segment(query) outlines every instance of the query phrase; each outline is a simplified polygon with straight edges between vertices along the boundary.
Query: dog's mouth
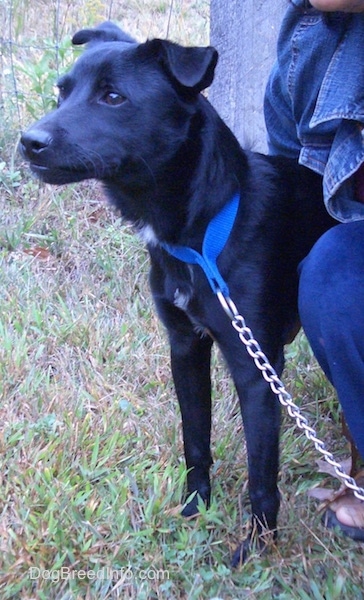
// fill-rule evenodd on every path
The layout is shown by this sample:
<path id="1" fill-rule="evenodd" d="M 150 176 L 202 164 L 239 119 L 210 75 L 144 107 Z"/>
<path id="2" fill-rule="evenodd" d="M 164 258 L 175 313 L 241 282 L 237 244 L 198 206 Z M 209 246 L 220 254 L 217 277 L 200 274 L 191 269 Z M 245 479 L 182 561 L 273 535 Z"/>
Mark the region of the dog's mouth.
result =
<path id="1" fill-rule="evenodd" d="M 65 167 L 58 167 L 42 165 L 31 161 L 29 165 L 32 173 L 39 179 L 45 183 L 62 185 L 60 184 L 68 184 L 96 177 L 95 173 L 91 173 L 89 169 L 81 168 L 78 169 Z"/>
<path id="2" fill-rule="evenodd" d="M 52 146 L 48 138 L 45 143 L 34 141 L 31 137 L 29 142 L 26 137 L 23 137 L 19 144 L 19 150 L 21 155 L 27 161 L 31 171 L 37 178 L 46 183 L 53 184 L 67 184 L 89 179 L 102 179 L 110 175 L 117 165 L 111 165 L 106 162 L 98 155 L 91 158 L 81 151 L 75 152 L 75 148 L 69 148 L 66 152 Z M 61 159 L 65 156 L 66 160 Z"/>

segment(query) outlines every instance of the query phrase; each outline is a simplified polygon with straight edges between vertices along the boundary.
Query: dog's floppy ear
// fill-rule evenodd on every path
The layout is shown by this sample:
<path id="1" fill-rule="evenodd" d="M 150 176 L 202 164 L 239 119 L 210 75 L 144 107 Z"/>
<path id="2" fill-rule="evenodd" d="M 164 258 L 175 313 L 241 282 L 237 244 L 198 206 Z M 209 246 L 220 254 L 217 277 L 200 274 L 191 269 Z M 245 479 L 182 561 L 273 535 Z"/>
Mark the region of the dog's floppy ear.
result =
<path id="1" fill-rule="evenodd" d="M 116 25 L 111 22 L 107 21 L 93 29 L 84 29 L 79 31 L 73 36 L 72 41 L 73 45 L 92 44 L 102 42 L 110 42 L 114 41 L 130 43 L 135 43 L 134 39 L 124 32 Z"/>
<path id="2" fill-rule="evenodd" d="M 146 43 L 151 46 L 154 52 L 157 53 L 159 61 L 164 67 L 167 72 L 180 84 L 191 91 L 197 93 L 208 87 L 213 82 L 214 72 L 218 58 L 218 54 L 215 48 L 211 47 L 184 47 L 166 40 L 156 39 Z"/>

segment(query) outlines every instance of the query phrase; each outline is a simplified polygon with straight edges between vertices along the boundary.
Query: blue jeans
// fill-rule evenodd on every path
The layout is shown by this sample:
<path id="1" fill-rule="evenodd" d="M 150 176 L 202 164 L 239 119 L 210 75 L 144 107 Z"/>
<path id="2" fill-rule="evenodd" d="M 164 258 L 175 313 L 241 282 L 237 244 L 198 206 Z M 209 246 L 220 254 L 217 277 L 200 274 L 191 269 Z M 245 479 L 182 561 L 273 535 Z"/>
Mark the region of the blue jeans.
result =
<path id="1" fill-rule="evenodd" d="M 336 389 L 347 423 L 361 457 L 364 458 L 364 221 L 357 221 L 349 223 L 340 224 L 327 232 L 322 236 L 300 266 L 299 311 L 303 327 L 315 354 L 327 377 Z"/>

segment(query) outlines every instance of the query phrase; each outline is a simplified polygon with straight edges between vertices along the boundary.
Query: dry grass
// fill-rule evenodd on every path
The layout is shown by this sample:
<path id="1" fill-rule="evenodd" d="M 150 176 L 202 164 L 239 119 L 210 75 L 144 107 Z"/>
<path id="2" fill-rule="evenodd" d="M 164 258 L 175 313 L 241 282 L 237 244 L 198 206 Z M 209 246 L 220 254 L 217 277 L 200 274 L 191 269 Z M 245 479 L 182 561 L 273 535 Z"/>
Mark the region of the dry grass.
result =
<path id="1" fill-rule="evenodd" d="M 5 599 L 54 600 L 121 598 L 176 599 L 224 598 L 330 600 L 363 597 L 363 548 L 325 531 L 306 490 L 323 480 L 315 468 L 316 453 L 303 435 L 298 436 L 287 416 L 283 420 L 282 447 L 280 535 L 279 546 L 263 559 L 253 556 L 241 570 L 230 571 L 229 556 L 237 541 L 246 534 L 249 506 L 246 495 L 246 461 L 240 415 L 231 383 L 217 354 L 214 358 L 214 429 L 213 506 L 195 521 L 185 522 L 178 513 L 185 479 L 179 415 L 171 383 L 165 335 L 155 316 L 147 284 L 148 256 L 134 235 L 105 204 L 99 187 L 92 183 L 56 189 L 34 183 L 14 155 L 14 132 L 32 118 L 28 108 L 40 110 L 44 98 L 34 93 L 35 66 L 44 54 L 44 40 L 55 39 L 54 16 L 58 2 L 13 0 L 13 39 L 31 48 L 13 47 L 12 62 L 6 45 L 3 54 L 3 145 L 3 166 L 0 172 L 1 229 L 0 348 L 1 483 L 0 492 L 0 597 Z M 112 17 L 138 38 L 166 35 L 181 42 L 204 43 L 208 37 L 208 2 L 174 1 L 171 12 L 167 1 L 112 2 Z M 287 381 L 322 436 L 344 457 L 347 451 L 339 436 L 336 400 L 312 358 L 303 336 L 288 351 Z M 59 38 L 108 16 L 111 1 L 59 2 Z M 52 60 L 41 72 L 43 89 L 51 89 L 53 78 Z M 16 78 L 19 104 L 9 97 L 12 72 Z M 5 30 L 9 30 L 9 2 L 1 8 Z M 63 63 L 72 60 L 71 51 L 66 50 Z"/>

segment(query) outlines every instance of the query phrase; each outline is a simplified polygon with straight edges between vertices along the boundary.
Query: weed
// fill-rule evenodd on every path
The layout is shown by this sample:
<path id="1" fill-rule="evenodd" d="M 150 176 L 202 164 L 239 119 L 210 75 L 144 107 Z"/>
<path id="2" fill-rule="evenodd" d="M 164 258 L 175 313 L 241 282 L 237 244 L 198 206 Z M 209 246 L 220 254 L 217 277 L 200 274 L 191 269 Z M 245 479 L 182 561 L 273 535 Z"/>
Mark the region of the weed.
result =
<path id="1" fill-rule="evenodd" d="M 0 186 L 2 186 L 9 195 L 13 195 L 15 188 L 19 187 L 21 180 L 21 175 L 19 170 L 15 170 L 11 167 L 8 167 L 7 163 L 3 161 L 0 161 Z"/>
<path id="2" fill-rule="evenodd" d="M 55 89 L 57 79 L 60 73 L 64 71 L 74 61 L 77 51 L 73 50 L 70 38 L 67 37 L 56 45 L 50 40 L 44 40 L 38 59 L 34 60 L 15 59 L 14 65 L 20 78 L 22 73 L 25 77 L 22 82 L 22 89 L 31 90 L 31 92 L 18 92 L 18 102 L 22 104 L 25 109 L 26 113 L 34 119 L 39 118 L 39 115 L 46 113 L 55 108 L 57 103 L 57 95 Z M 32 44 L 32 40 L 28 43 Z"/>

